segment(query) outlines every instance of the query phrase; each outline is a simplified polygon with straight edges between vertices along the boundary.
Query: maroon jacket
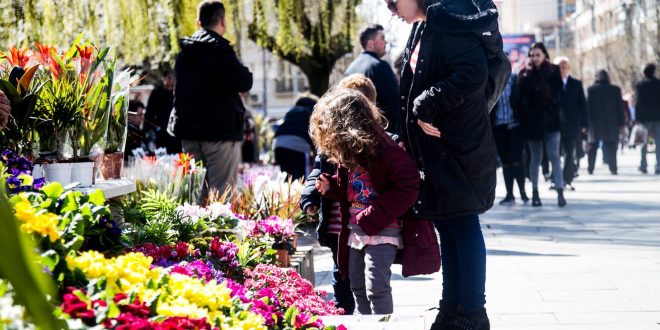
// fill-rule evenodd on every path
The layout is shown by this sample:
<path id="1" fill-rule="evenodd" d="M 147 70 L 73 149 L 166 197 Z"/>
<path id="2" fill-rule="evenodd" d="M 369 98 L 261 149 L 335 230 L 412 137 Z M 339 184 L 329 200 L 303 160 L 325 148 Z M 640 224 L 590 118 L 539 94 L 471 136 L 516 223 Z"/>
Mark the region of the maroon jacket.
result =
<path id="1" fill-rule="evenodd" d="M 410 156 L 391 139 L 384 134 L 379 143 L 377 156 L 368 170 L 370 177 L 378 196 L 369 207 L 360 213 L 357 218 L 359 227 L 368 235 L 375 235 L 394 221 L 403 217 L 409 210 L 417 199 L 419 188 L 420 177 L 416 165 Z M 404 220 L 402 231 L 404 242 L 404 251 L 400 251 L 401 261 L 404 267 L 404 276 L 432 273 L 439 270 L 440 257 L 436 234 L 431 222 L 416 220 Z M 339 236 L 338 253 L 338 263 L 342 278 L 346 276 L 348 268 L 348 241 L 349 205 L 347 194 L 348 182 L 348 170 L 338 165 L 338 170 L 332 178 L 330 190 L 323 196 L 340 201 L 342 218 L 342 230 Z M 430 250 L 434 250 L 437 257 L 428 257 Z M 419 238 L 423 238 L 423 242 L 415 242 Z"/>

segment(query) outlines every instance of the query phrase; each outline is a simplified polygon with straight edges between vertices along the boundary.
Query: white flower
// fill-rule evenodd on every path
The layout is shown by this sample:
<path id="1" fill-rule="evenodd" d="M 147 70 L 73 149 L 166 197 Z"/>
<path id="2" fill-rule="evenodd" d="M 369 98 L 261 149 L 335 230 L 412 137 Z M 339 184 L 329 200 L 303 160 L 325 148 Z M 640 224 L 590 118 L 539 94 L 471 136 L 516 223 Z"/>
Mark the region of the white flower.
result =
<path id="1" fill-rule="evenodd" d="M 234 217 L 234 215 L 230 208 L 230 204 L 214 203 L 207 206 L 205 211 L 211 221 L 221 218 L 230 217 Z"/>

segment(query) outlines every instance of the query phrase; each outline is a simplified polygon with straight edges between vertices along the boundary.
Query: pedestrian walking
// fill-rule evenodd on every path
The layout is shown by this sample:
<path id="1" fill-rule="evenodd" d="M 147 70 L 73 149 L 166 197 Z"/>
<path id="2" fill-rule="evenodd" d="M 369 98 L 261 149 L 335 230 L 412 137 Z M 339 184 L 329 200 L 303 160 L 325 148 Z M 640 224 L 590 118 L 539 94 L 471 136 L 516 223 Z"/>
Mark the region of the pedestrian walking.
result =
<path id="1" fill-rule="evenodd" d="M 394 311 L 390 282 L 392 265 L 399 249 L 404 247 L 400 219 L 410 208 L 416 200 L 420 178 L 414 162 L 407 153 L 388 136 L 383 128 L 377 111 L 364 95 L 354 90 L 340 89 L 321 98 L 311 118 L 311 134 L 320 151 L 329 157 L 330 161 L 338 165 L 335 173 L 323 173 L 316 179 L 315 186 L 323 197 L 341 202 L 342 227 L 338 245 L 338 264 L 342 275 L 348 273 L 351 289 L 355 297 L 357 310 L 362 314 L 390 314 Z M 428 230 L 434 235 L 431 225 Z"/>
<path id="2" fill-rule="evenodd" d="M 542 206 L 538 188 L 539 168 L 545 145 L 548 157 L 552 165 L 552 174 L 557 193 L 557 202 L 559 207 L 563 207 L 567 204 L 563 192 L 564 183 L 560 157 L 560 132 L 561 128 L 559 95 L 563 87 L 562 80 L 559 67 L 550 63 L 547 49 L 543 43 L 535 43 L 530 50 L 529 55 L 533 66 L 525 68 L 519 75 L 518 87 L 515 104 L 519 109 L 521 125 L 523 136 L 528 142 L 530 154 L 529 172 L 533 190 L 532 201 L 532 206 Z"/>
<path id="3" fill-rule="evenodd" d="M 511 91 L 516 88 L 514 86 L 517 76 L 512 73 L 500 99 L 495 108 L 491 113 L 491 120 L 493 124 L 493 133 L 499 157 L 501 161 L 505 185 L 507 193 L 504 199 L 499 202 L 500 205 L 511 205 L 515 204 L 515 198 L 513 194 L 514 179 L 517 182 L 521 199 L 524 203 L 528 203 L 529 199 L 525 191 L 525 175 L 523 165 L 523 153 L 524 141 L 520 134 L 520 129 L 515 109 L 511 106 Z"/>
<path id="4" fill-rule="evenodd" d="M 170 70 L 165 70 L 162 75 L 162 83 L 155 87 L 151 93 L 148 100 L 145 117 L 145 131 L 151 130 L 155 133 L 156 139 L 156 147 L 165 147 L 168 154 L 177 154 L 181 152 L 181 141 L 177 138 L 168 134 L 167 127 L 174 103 L 174 92 L 175 78 L 174 71 Z"/>
<path id="5" fill-rule="evenodd" d="M 561 139 L 561 144 L 564 151 L 564 164 L 563 168 L 564 190 L 575 190 L 572 184 L 577 168 L 576 157 L 578 148 L 581 148 L 581 134 L 586 133 L 589 125 L 589 120 L 586 99 L 584 89 L 581 81 L 571 76 L 569 59 L 566 57 L 559 57 L 554 61 L 559 67 L 561 75 L 563 86 L 559 95 L 560 99 Z"/>
<path id="6" fill-rule="evenodd" d="M 595 166 L 596 157 L 600 142 L 603 146 L 603 154 L 605 155 L 611 174 L 618 175 L 617 162 L 617 154 L 619 135 L 625 124 L 625 120 L 623 110 L 623 102 L 621 90 L 618 86 L 612 85 L 608 73 L 604 69 L 597 72 L 595 83 L 587 89 L 588 105 L 590 117 L 589 140 L 588 163 L 588 170 L 589 174 L 593 174 Z"/>
<path id="7" fill-rule="evenodd" d="M 636 108 L 636 121 L 643 124 L 646 127 L 648 134 L 653 136 L 656 146 L 655 157 L 656 155 L 655 174 L 660 174 L 660 151 L 657 146 L 660 139 L 660 81 L 655 76 L 656 68 L 656 64 L 647 64 L 643 71 L 644 79 L 636 84 L 636 93 L 637 97 Z M 641 160 L 639 170 L 643 173 L 647 173 L 647 164 L 648 138 L 643 145 L 641 152 Z"/>
<path id="8" fill-rule="evenodd" d="M 384 28 L 380 25 L 370 25 L 363 29 L 360 34 L 360 41 L 363 51 L 349 66 L 345 72 L 346 77 L 352 74 L 363 74 L 371 80 L 376 88 L 377 96 L 376 105 L 380 111 L 384 114 L 388 122 L 387 131 L 396 134 L 400 134 L 401 126 L 400 122 L 401 112 L 399 109 L 397 96 L 399 87 L 397 78 L 390 64 L 381 59 L 386 53 L 387 42 L 384 33 Z"/>
<path id="9" fill-rule="evenodd" d="M 443 257 L 443 289 L 438 314 L 431 329 L 459 328 L 470 329 L 489 329 L 489 321 L 485 308 L 486 250 L 478 216 L 491 208 L 495 197 L 496 175 L 496 152 L 489 115 L 502 92 L 511 73 L 511 65 L 503 49 L 497 21 L 498 14 L 495 4 L 489 0 L 460 1 L 414 0 L 388 0 L 387 4 L 392 13 L 413 26 L 406 46 L 402 68 L 400 106 L 405 113 L 404 140 L 406 149 L 413 158 L 422 176 L 419 196 L 413 208 L 413 215 L 421 219 L 433 219 L 441 238 L 441 253 Z"/>
<path id="10" fill-rule="evenodd" d="M 181 51 L 177 56 L 175 64 L 176 81 L 174 107 L 170 120 L 169 127 L 175 136 L 182 139 L 182 148 L 184 152 L 192 154 L 195 159 L 203 162 L 207 169 L 206 176 L 206 184 L 202 192 L 200 204 L 205 204 L 210 188 L 222 192 L 236 181 L 244 131 L 244 111 L 246 111 L 239 93 L 250 91 L 253 81 L 252 73 L 239 60 L 228 40 L 223 37 L 226 30 L 225 9 L 221 1 L 215 0 L 205 0 L 198 6 L 198 29 L 191 37 L 183 38 L 180 43 Z"/>

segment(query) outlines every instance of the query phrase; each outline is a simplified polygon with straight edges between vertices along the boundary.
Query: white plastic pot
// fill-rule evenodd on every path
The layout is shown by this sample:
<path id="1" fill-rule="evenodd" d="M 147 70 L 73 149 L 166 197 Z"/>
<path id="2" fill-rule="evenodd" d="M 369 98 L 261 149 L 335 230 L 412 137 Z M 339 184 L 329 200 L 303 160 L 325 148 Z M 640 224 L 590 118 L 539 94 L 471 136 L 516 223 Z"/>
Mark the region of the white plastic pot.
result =
<path id="1" fill-rule="evenodd" d="M 71 175 L 72 163 L 57 163 L 55 164 L 44 164 L 43 168 L 46 180 L 49 182 L 60 182 L 64 186 L 68 185 L 72 182 L 71 179 Z"/>
<path id="2" fill-rule="evenodd" d="M 93 178 L 94 172 L 93 170 L 94 166 L 94 162 L 81 162 L 79 163 L 72 163 L 71 176 L 71 182 L 77 182 L 79 183 L 78 187 L 85 188 L 93 186 Z"/>

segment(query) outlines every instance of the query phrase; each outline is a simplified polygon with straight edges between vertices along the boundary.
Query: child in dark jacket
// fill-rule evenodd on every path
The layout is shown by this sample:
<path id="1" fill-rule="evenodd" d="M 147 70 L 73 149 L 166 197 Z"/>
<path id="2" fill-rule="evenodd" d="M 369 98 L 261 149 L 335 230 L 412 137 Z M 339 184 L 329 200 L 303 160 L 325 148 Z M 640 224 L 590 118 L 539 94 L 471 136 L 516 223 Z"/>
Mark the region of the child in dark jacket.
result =
<path id="1" fill-rule="evenodd" d="M 342 221 L 338 247 L 338 260 L 340 272 L 349 276 L 351 288 L 356 299 L 358 311 L 362 314 L 391 314 L 393 309 L 390 281 L 391 273 L 390 268 L 397 254 L 397 249 L 403 247 L 400 219 L 413 204 L 417 197 L 420 177 L 415 164 L 408 154 L 402 149 L 385 133 L 374 107 L 361 93 L 344 89 L 328 93 L 319 101 L 312 116 L 310 128 L 313 140 L 319 149 L 332 162 L 339 166 L 334 174 L 324 173 L 319 176 L 315 184 L 317 190 L 325 197 L 339 201 Z"/>

